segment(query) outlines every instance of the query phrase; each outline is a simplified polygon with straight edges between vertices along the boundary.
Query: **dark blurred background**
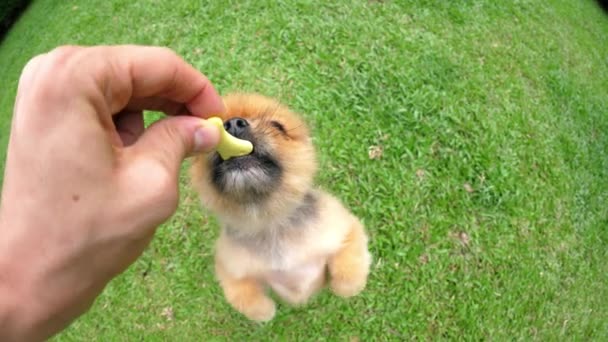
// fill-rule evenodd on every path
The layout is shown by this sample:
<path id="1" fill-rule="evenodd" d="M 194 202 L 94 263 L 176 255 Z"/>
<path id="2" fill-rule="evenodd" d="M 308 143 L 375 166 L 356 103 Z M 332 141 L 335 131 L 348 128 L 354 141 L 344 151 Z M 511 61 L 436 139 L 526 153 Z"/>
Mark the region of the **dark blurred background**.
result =
<path id="1" fill-rule="evenodd" d="M 0 0 L 0 42 L 4 37 L 5 35 L 13 24 L 32 1 L 33 0 Z"/>

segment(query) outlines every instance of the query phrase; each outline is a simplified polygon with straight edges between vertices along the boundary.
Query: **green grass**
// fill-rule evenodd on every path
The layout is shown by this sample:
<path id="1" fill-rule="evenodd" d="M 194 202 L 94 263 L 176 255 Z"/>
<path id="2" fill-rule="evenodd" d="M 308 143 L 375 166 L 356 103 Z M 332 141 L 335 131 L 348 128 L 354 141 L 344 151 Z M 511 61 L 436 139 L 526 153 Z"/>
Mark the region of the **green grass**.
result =
<path id="1" fill-rule="evenodd" d="M 4 153 L 18 74 L 28 58 L 62 44 L 140 43 L 170 46 L 210 77 L 223 94 L 232 90 L 255 91 L 277 97 L 305 115 L 313 127 L 322 167 L 317 182 L 340 197 L 367 224 L 374 261 L 367 291 L 353 300 L 338 299 L 325 291 L 303 309 L 280 305 L 277 317 L 265 326 L 248 322 L 226 304 L 212 273 L 213 242 L 217 235 L 217 222 L 201 213 L 195 193 L 183 186 L 180 210 L 161 229 L 145 255 L 107 288 L 90 312 L 57 337 L 57 341 L 112 340 L 350 340 L 458 339 L 475 340 L 608 340 L 608 48 L 608 17 L 590 1 L 349 1 L 324 2 L 292 1 L 67 1 L 36 0 L 0 46 L 2 90 L 0 94 L 0 153 Z M 370 160 L 367 149 L 374 144 L 383 146 L 383 157 Z"/>

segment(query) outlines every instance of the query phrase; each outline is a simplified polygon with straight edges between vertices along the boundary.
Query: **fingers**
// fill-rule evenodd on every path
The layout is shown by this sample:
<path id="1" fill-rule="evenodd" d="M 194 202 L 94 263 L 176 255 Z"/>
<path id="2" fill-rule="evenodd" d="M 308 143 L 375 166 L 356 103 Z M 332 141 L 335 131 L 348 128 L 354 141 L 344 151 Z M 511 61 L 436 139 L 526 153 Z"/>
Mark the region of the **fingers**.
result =
<path id="1" fill-rule="evenodd" d="M 129 219 L 136 227 L 137 232 L 144 235 L 152 233 L 156 226 L 163 222 L 175 212 L 179 199 L 179 172 L 182 161 L 188 155 L 198 152 L 208 151 L 219 143 L 219 129 L 205 120 L 187 116 L 177 116 L 163 119 L 152 124 L 133 145 L 121 150 L 122 160 L 128 162 L 123 164 L 118 179 L 118 193 L 127 194 L 120 203 L 120 207 L 126 210 L 124 217 Z"/>
<path id="2" fill-rule="evenodd" d="M 111 89 L 109 93 L 127 93 L 131 95 L 126 103 L 120 103 L 120 97 L 107 98 L 109 105 L 113 108 L 124 108 L 132 98 L 143 98 L 156 97 L 185 105 L 189 112 L 196 116 L 208 117 L 225 111 L 222 100 L 213 86 L 207 78 L 172 51 L 166 48 L 135 46 L 92 47 L 101 51 L 90 51 L 92 55 L 107 58 L 111 72 L 106 74 L 106 78 L 101 78 L 98 82 L 103 87 L 125 86 L 131 89 Z M 120 82 L 125 74 L 130 78 L 128 83 Z"/>
<path id="3" fill-rule="evenodd" d="M 204 117 L 223 113 L 225 109 L 220 96 L 207 78 L 172 51 L 166 48 L 128 45 L 119 46 L 101 46 L 89 47 L 65 46 L 57 48 L 48 53 L 33 58 L 24 69 L 20 83 L 20 88 L 28 88 L 28 94 L 41 102 L 63 105 L 75 101 L 82 100 L 92 105 L 98 115 L 104 120 L 109 116 L 119 113 L 131 103 L 129 110 L 140 110 L 149 105 L 172 114 L 190 113 L 195 116 Z"/>
<path id="4" fill-rule="evenodd" d="M 180 115 L 192 115 L 188 109 L 185 104 L 176 102 L 159 97 L 150 97 L 148 98 L 137 98 L 131 99 L 125 108 L 125 110 L 130 111 L 141 111 L 146 110 L 159 111 L 171 116 Z"/>
<path id="5" fill-rule="evenodd" d="M 199 152 L 208 151 L 216 146 L 219 142 L 219 129 L 205 120 L 184 116 L 166 118 L 156 122 L 150 126 L 127 152 L 132 154 L 133 159 L 151 161 L 161 164 L 167 172 L 177 178 L 182 161 L 189 155 Z"/>

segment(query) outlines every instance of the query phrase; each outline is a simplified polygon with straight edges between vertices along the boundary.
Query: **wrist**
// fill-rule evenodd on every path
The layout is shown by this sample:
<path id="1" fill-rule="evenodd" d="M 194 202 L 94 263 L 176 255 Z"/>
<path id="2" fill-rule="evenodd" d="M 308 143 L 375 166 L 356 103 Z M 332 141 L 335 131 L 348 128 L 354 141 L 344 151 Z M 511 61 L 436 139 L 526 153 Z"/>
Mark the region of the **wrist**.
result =
<path id="1" fill-rule="evenodd" d="M 24 305 L 27 305 L 20 300 L 20 295 L 9 268 L 4 255 L 0 255 L 0 340 L 5 341 L 14 341 L 19 340 L 23 335 L 19 332 L 24 330 L 23 326 L 26 325 L 23 320 L 26 316 L 22 313 Z M 2 227 L 0 227 L 1 232 Z"/>
<path id="2" fill-rule="evenodd" d="M 40 330 L 40 323 L 44 314 L 40 309 L 33 296 L 28 295 L 28 286 L 25 280 L 26 272 L 19 272 L 21 263 L 18 258 L 11 255 L 11 244 L 7 242 L 8 228 L 0 222 L 0 341 L 35 341 L 44 339 L 44 332 Z"/>
<path id="3" fill-rule="evenodd" d="M 42 311 L 38 310 L 32 301 L 22 295 L 9 285 L 8 287 L 0 282 L 0 341 L 41 341 L 48 335 L 48 331 L 44 324 L 45 319 L 42 319 Z"/>
<path id="4" fill-rule="evenodd" d="M 52 257 L 40 258 L 40 252 L 35 253 L 16 237 L 11 235 L 12 228 L 4 226 L 0 216 L 0 341 L 41 341 L 47 339 L 66 327 L 78 316 L 86 311 L 93 304 L 94 296 L 90 296 L 88 292 L 97 293 L 101 292 L 103 285 L 88 283 L 84 281 L 79 284 L 89 284 L 83 288 L 73 288 L 60 277 L 49 277 L 49 270 L 55 270 L 59 267 L 49 262 Z"/>

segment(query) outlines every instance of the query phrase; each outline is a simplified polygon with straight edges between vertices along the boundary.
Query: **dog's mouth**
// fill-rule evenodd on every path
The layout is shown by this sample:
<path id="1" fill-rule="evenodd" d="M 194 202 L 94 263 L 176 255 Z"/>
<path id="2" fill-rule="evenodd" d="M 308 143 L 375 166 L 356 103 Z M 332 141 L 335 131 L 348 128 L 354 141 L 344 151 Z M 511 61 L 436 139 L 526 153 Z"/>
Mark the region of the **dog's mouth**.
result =
<path id="1" fill-rule="evenodd" d="M 210 161 L 212 165 L 212 182 L 220 192 L 229 195 L 233 195 L 235 199 L 244 200 L 254 199 L 258 200 L 270 194 L 279 184 L 282 173 L 282 169 L 278 160 L 262 148 L 256 148 L 256 144 L 254 144 L 254 149 L 251 154 L 224 160 L 215 152 Z"/>
<path id="2" fill-rule="evenodd" d="M 261 149 L 256 149 L 254 144 L 254 149 L 250 154 L 242 156 L 234 157 L 224 160 L 220 156 L 217 152 L 214 154 L 213 161 L 214 169 L 222 168 L 226 171 L 243 171 L 254 168 L 260 168 L 265 169 L 278 168 L 278 163 L 269 153 L 265 152 Z"/>

